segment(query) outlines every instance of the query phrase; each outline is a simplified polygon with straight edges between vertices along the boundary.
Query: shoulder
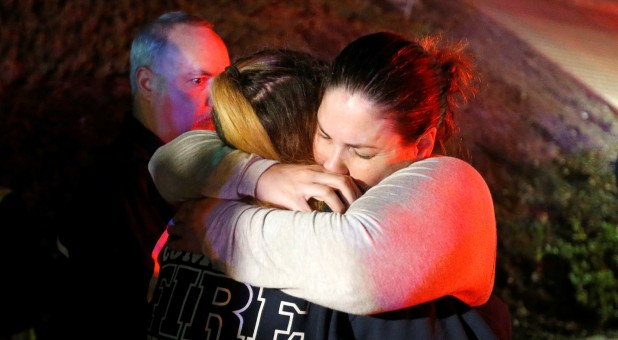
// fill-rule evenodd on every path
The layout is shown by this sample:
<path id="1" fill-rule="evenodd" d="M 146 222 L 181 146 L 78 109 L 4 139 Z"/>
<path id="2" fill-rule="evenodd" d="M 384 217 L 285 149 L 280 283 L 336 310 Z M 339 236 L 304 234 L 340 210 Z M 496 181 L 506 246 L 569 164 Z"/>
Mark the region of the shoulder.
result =
<path id="1" fill-rule="evenodd" d="M 449 181 L 447 182 L 460 181 L 471 181 L 485 183 L 484 179 L 477 169 L 467 162 L 458 158 L 447 156 L 435 156 L 414 163 L 407 167 L 407 171 L 419 173 L 425 173 L 436 179 L 444 179 Z"/>
<path id="2" fill-rule="evenodd" d="M 209 130 L 201 130 L 197 129 L 199 130 L 191 130 L 184 133 L 177 137 L 175 140 L 198 140 L 196 141 L 203 140 L 220 140 L 216 132 Z"/>
<path id="3" fill-rule="evenodd" d="M 209 155 L 210 150 L 216 150 L 224 148 L 224 144 L 220 140 L 215 132 L 207 130 L 192 130 L 182 134 L 159 148 L 155 153 L 153 159 L 156 161 L 159 157 L 164 156 L 164 160 L 168 158 L 175 160 L 178 159 L 181 160 L 189 156 L 189 158 L 201 155 Z"/>
<path id="4" fill-rule="evenodd" d="M 473 212 L 468 221 L 480 221 L 484 215 L 488 226 L 493 224 L 493 198 L 489 187 L 482 175 L 469 163 L 463 160 L 457 158 L 446 156 L 439 156 L 420 161 L 415 163 L 417 167 L 423 167 L 431 169 L 429 176 L 433 179 L 433 184 L 430 189 L 431 196 L 446 206 L 450 206 L 450 209 L 460 211 L 460 216 Z"/>
<path id="5" fill-rule="evenodd" d="M 454 157 L 446 156 L 436 156 L 417 161 L 391 175 L 392 177 L 413 175 L 417 177 L 426 177 L 427 179 L 440 180 L 445 180 L 449 182 L 460 180 L 472 180 L 484 182 L 484 181 L 481 175 L 472 165 L 465 161 Z"/>
<path id="6" fill-rule="evenodd" d="M 465 161 L 454 157 L 446 156 L 437 156 L 415 162 L 405 168 L 391 175 L 390 182 L 409 189 L 413 189 L 415 195 L 422 193 L 434 198 L 441 197 L 443 200 L 445 196 L 452 200 L 464 198 L 467 200 L 472 193 L 479 199 L 491 199 L 491 194 L 488 186 L 482 175 L 469 163 Z"/>
<path id="7" fill-rule="evenodd" d="M 473 166 L 467 162 L 458 158 L 453 157 L 449 156 L 434 156 L 412 163 L 409 167 L 413 168 L 418 167 L 423 167 L 434 170 L 442 170 L 442 169 L 450 171 L 454 170 L 465 171 L 471 171 L 476 172 Z"/>

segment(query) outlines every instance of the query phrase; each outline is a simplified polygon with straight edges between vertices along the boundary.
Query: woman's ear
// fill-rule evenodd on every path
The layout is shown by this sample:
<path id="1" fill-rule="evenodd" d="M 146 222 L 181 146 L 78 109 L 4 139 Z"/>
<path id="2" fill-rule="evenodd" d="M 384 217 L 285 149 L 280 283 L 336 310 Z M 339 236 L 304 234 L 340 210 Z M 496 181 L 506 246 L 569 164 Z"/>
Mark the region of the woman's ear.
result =
<path id="1" fill-rule="evenodd" d="M 418 154 L 417 152 L 417 159 L 423 159 L 431 156 L 433 151 L 437 130 L 435 127 L 428 129 L 418 140 L 417 143 Z"/>
<path id="2" fill-rule="evenodd" d="M 137 93 L 149 102 L 151 100 L 153 91 L 155 76 L 152 70 L 147 67 L 141 67 L 136 70 L 135 76 L 137 88 Z"/>

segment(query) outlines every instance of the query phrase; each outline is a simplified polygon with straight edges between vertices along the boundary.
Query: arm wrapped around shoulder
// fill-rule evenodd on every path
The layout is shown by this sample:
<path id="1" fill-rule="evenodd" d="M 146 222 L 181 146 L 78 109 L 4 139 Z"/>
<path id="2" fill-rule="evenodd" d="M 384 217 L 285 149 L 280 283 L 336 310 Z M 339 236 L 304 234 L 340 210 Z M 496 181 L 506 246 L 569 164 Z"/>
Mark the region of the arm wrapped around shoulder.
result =
<path id="1" fill-rule="evenodd" d="M 371 195 L 367 201 L 358 201 L 358 208 L 366 212 L 369 221 L 376 221 L 374 225 L 365 224 L 374 245 L 363 261 L 367 276 L 372 278 L 365 283 L 373 285 L 372 290 L 378 301 L 376 309 L 392 310 L 422 303 L 447 295 L 454 296 L 472 306 L 480 305 L 487 301 L 493 289 L 497 244 L 497 235 L 494 209 L 491 194 L 485 181 L 471 165 L 458 159 L 449 157 L 435 157 L 418 162 L 391 175 L 364 196 Z"/>
<path id="2" fill-rule="evenodd" d="M 496 250 L 496 227 L 492 198 L 485 181 L 472 166 L 458 159 L 447 157 L 436 157 L 417 162 L 390 175 L 352 204 L 345 214 L 318 212 L 305 213 L 255 207 L 237 202 L 225 202 L 217 206 L 206 219 L 206 242 L 212 245 L 214 256 L 224 264 L 225 271 L 235 279 L 259 286 L 284 289 L 287 293 L 327 307 L 355 314 L 370 314 L 400 309 L 429 301 L 450 294 L 475 307 L 487 301 L 493 288 Z"/>
<path id="3" fill-rule="evenodd" d="M 270 160 L 265 160 L 255 155 L 246 153 L 232 148 L 224 144 L 215 132 L 206 130 L 193 130 L 185 133 L 159 148 L 153 155 L 149 163 L 149 170 L 156 186 L 164 199 L 173 204 L 179 203 L 192 199 L 207 197 L 226 199 L 240 199 L 246 196 L 254 197 L 257 180 L 264 171 L 277 162 Z"/>

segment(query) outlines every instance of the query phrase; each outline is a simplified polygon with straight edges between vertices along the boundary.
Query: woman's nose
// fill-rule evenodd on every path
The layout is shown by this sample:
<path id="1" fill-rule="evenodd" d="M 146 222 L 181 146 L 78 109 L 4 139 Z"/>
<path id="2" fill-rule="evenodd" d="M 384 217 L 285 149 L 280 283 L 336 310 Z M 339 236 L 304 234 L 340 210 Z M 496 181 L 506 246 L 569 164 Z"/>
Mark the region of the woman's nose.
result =
<path id="1" fill-rule="evenodd" d="M 338 174 L 349 175 L 349 171 L 345 163 L 345 162 L 339 154 L 335 154 L 337 155 L 331 155 L 333 156 L 327 158 L 323 165 L 324 168 L 329 172 Z"/>

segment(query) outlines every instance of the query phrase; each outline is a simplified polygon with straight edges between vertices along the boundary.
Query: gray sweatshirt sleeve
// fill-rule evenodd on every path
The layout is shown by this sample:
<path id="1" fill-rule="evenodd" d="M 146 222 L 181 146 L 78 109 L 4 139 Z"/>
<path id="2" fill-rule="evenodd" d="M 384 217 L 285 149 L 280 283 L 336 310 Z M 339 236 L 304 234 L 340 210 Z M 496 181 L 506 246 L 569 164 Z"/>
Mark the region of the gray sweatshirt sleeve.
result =
<path id="1" fill-rule="evenodd" d="M 485 303 L 493 289 L 496 247 L 496 227 L 491 195 L 485 182 L 475 169 L 463 161 L 448 157 L 436 157 L 417 162 L 389 176 L 352 204 L 345 214 L 317 212 L 306 213 L 257 207 L 238 202 L 229 201 L 218 204 L 206 219 L 205 248 L 226 273 L 237 280 L 259 286 L 283 289 L 287 293 L 327 307 L 355 314 L 370 314 L 403 308 L 432 300 L 447 295 L 452 295 L 473 306 Z"/>
<path id="2" fill-rule="evenodd" d="M 262 159 L 256 155 L 242 152 L 227 146 L 220 140 L 215 132 L 206 130 L 196 130 L 187 132 L 159 148 L 153 155 L 149 163 L 149 171 L 159 192 L 169 202 L 175 204 L 191 199 L 206 197 L 213 197 L 234 200 L 247 196 L 254 196 L 258 178 L 264 171 L 278 162 Z"/>

